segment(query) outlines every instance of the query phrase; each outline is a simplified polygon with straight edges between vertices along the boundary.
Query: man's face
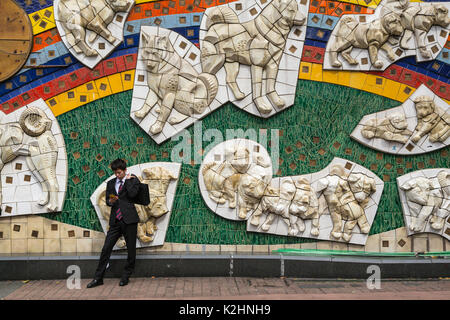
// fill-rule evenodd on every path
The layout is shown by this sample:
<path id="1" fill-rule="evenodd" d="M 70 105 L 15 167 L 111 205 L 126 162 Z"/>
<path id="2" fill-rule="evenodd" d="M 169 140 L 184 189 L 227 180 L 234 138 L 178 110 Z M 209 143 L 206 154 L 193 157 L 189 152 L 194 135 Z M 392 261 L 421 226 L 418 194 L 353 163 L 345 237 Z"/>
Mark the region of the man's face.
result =
<path id="1" fill-rule="evenodd" d="M 126 169 L 124 170 L 118 169 L 114 171 L 115 176 L 120 180 L 122 180 L 126 175 Z"/>

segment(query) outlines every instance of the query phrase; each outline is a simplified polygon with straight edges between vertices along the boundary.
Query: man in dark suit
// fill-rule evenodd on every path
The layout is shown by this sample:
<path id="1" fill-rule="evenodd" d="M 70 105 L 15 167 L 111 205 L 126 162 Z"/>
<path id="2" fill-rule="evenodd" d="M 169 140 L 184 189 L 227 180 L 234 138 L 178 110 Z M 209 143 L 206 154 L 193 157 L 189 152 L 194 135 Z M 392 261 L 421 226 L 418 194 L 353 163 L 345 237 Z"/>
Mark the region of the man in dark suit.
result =
<path id="1" fill-rule="evenodd" d="M 116 159 L 111 163 L 111 167 L 116 177 L 107 182 L 106 195 L 106 204 L 111 207 L 111 212 L 109 222 L 109 227 L 94 278 L 87 286 L 88 289 L 103 284 L 103 277 L 114 246 L 119 238 L 123 235 L 125 239 L 128 253 L 127 262 L 119 284 L 121 286 L 127 285 L 131 274 L 134 270 L 136 255 L 136 244 L 137 226 L 139 219 L 135 206 L 131 201 L 136 197 L 139 191 L 139 181 L 137 177 L 133 175 L 127 174 L 125 161 L 121 159 Z"/>

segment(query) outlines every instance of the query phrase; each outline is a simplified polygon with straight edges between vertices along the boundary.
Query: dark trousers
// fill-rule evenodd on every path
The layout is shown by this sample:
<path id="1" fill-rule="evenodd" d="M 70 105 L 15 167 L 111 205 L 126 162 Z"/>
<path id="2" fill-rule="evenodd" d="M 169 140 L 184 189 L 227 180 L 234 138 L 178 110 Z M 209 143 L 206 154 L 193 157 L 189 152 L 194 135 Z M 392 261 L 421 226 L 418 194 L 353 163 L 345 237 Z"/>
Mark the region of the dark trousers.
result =
<path id="1" fill-rule="evenodd" d="M 134 270 L 136 257 L 136 243 L 137 227 L 137 223 L 130 224 L 126 224 L 123 219 L 119 221 L 115 220 L 115 223 L 112 225 L 107 233 L 105 241 L 100 257 L 98 266 L 95 273 L 95 279 L 103 279 L 104 274 L 114 246 L 122 234 L 125 239 L 128 253 L 127 262 L 122 275 L 122 278 L 127 278 L 131 275 Z"/>

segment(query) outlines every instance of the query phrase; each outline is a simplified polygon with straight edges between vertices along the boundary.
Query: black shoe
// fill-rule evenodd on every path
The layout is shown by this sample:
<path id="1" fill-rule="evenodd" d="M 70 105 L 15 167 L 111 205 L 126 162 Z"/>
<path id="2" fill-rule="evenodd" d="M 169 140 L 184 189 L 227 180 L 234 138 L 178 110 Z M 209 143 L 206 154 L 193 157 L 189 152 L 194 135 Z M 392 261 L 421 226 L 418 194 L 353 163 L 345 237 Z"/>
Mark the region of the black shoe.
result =
<path id="1" fill-rule="evenodd" d="M 99 280 L 95 279 L 91 281 L 87 286 L 87 288 L 92 288 L 98 286 L 103 285 L 103 280 L 101 279 Z"/>
<path id="2" fill-rule="evenodd" d="M 124 279 L 121 279 L 119 285 L 120 286 L 124 286 L 128 284 L 129 280 L 128 278 Z"/>

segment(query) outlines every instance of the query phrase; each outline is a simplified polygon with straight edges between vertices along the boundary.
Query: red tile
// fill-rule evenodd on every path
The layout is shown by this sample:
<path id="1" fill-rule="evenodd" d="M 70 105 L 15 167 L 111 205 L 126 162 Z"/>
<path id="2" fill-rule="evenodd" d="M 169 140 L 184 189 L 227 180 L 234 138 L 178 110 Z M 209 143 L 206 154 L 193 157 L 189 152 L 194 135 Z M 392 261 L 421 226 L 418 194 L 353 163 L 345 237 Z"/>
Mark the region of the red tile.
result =
<path id="1" fill-rule="evenodd" d="M 80 84 L 80 85 L 88 82 L 93 80 L 92 74 L 90 69 L 84 67 L 78 70 L 77 69 L 77 74 L 82 81 Z"/>
<path id="2" fill-rule="evenodd" d="M 103 77 L 104 75 L 103 65 L 104 64 L 100 63 L 91 71 L 92 79 L 98 79 Z"/>
<path id="3" fill-rule="evenodd" d="M 20 96 L 16 96 L 18 97 L 15 97 L 6 102 L 7 103 L 9 104 L 9 109 L 4 111 L 6 115 L 26 105 L 26 103 L 22 100 Z"/>
<path id="4" fill-rule="evenodd" d="M 416 73 L 416 83 L 414 87 L 418 87 L 422 84 L 427 84 L 428 82 L 428 80 L 432 80 L 434 84 L 434 82 L 435 82 L 433 78 L 429 78 L 429 77 L 425 75 L 420 73 Z"/>
<path id="5" fill-rule="evenodd" d="M 127 70 L 126 67 L 124 56 L 120 56 L 116 58 L 116 67 L 118 72 L 122 72 Z"/>
<path id="6" fill-rule="evenodd" d="M 116 58 L 111 58 L 113 59 L 109 59 L 102 62 L 103 66 L 104 76 L 109 76 L 109 75 L 117 73 Z"/>
<path id="7" fill-rule="evenodd" d="M 395 65 L 390 65 L 382 74 L 382 76 L 388 79 L 390 79 L 394 81 L 399 81 L 401 75 L 403 71 L 403 68 L 399 66 Z"/>
<path id="8" fill-rule="evenodd" d="M 35 91 L 39 96 L 41 98 L 44 100 L 46 100 L 55 95 L 51 92 L 46 92 L 44 89 L 44 87 L 47 85 L 42 85 L 36 88 L 35 87 Z"/>
<path id="9" fill-rule="evenodd" d="M 450 85 L 439 80 L 437 80 L 433 78 L 428 78 L 433 81 L 434 84 L 430 87 L 428 84 L 424 84 L 428 87 L 437 95 L 442 98 L 448 100 L 450 100 Z"/>
<path id="10" fill-rule="evenodd" d="M 320 48 L 312 46 L 304 46 L 303 53 L 301 61 L 307 62 L 318 63 L 322 64 L 323 62 L 325 52 L 325 48 Z"/>
<path id="11" fill-rule="evenodd" d="M 401 83 L 406 84 L 413 87 L 416 87 L 417 82 L 416 81 L 417 76 L 416 72 L 412 71 L 408 69 L 404 68 L 400 77 L 399 80 Z"/>
<path id="12" fill-rule="evenodd" d="M 124 57 L 125 64 L 126 66 L 126 70 L 134 69 L 136 68 L 137 58 L 137 54 L 130 54 L 125 56 Z"/>

